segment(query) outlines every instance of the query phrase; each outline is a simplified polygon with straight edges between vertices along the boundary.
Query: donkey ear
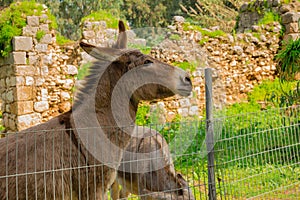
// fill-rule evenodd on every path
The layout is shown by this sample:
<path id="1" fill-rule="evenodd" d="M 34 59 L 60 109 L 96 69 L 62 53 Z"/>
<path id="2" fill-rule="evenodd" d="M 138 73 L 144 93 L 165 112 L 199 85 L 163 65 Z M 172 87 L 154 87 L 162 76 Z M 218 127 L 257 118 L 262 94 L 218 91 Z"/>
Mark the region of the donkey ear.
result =
<path id="1" fill-rule="evenodd" d="M 138 50 L 134 49 L 124 49 L 124 50 L 106 47 L 97 47 L 93 45 L 89 44 L 86 43 L 81 41 L 80 44 L 81 48 L 83 48 L 85 52 L 86 52 L 93 57 L 99 60 L 108 61 L 112 62 L 115 61 L 123 61 L 125 57 L 130 57 L 127 55 L 131 54 L 135 54 L 138 55 L 142 53 Z"/>
<path id="2" fill-rule="evenodd" d="M 86 43 L 81 41 L 80 44 L 81 48 L 90 55 L 95 58 L 101 60 L 109 61 L 113 61 L 120 56 L 117 55 L 120 54 L 119 50 L 117 49 L 101 47 L 97 47 L 93 45 L 89 44 Z"/>
<path id="3" fill-rule="evenodd" d="M 112 47 L 119 49 L 122 49 L 127 48 L 127 37 L 126 30 L 124 22 L 120 20 L 118 24 L 119 32 L 116 44 Z"/>

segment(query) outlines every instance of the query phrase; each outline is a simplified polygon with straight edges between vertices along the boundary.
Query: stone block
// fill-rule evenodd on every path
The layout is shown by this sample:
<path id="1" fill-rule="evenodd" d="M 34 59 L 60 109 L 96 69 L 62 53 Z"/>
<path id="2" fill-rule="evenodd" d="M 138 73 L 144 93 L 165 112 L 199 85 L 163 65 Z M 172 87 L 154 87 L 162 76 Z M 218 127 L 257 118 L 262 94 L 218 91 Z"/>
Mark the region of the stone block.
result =
<path id="1" fill-rule="evenodd" d="M 40 113 L 31 113 L 33 114 L 29 114 L 18 116 L 17 117 L 16 123 L 17 125 L 17 129 L 20 131 L 33 126 L 41 123 L 41 120 L 42 118 Z"/>
<path id="2" fill-rule="evenodd" d="M 16 65 L 21 64 L 26 64 L 26 52 L 12 52 L 12 56 L 13 64 L 18 64 Z"/>
<path id="3" fill-rule="evenodd" d="M 40 43 L 46 44 L 50 44 L 52 41 L 52 35 L 50 34 L 46 34 L 41 38 Z"/>
<path id="4" fill-rule="evenodd" d="M 27 24 L 30 26 L 35 27 L 39 26 L 39 17 L 37 16 L 27 16 Z"/>
<path id="5" fill-rule="evenodd" d="M 16 115 L 20 115 L 29 114 L 33 112 L 33 101 L 17 101 L 19 102 L 14 102 L 11 107 L 11 113 Z"/>
<path id="6" fill-rule="evenodd" d="M 7 77 L 6 80 L 6 87 L 11 87 L 16 86 L 16 78 L 14 77 Z"/>
<path id="7" fill-rule="evenodd" d="M 22 32 L 23 32 L 23 36 L 28 36 L 35 37 L 38 30 L 38 27 L 32 27 L 27 25 L 26 27 L 23 27 Z"/>
<path id="8" fill-rule="evenodd" d="M 13 50 L 16 51 L 28 51 L 32 50 L 32 48 L 33 42 L 32 37 L 20 36 L 15 36 L 12 41 L 13 45 Z"/>
<path id="9" fill-rule="evenodd" d="M 285 26 L 286 28 L 286 34 L 294 33 L 298 33 L 299 29 L 299 27 L 298 23 L 290 23 Z"/>
<path id="10" fill-rule="evenodd" d="M 14 101 L 15 100 L 14 95 L 14 91 L 13 90 L 9 90 L 8 93 L 7 91 L 5 97 L 6 103 L 10 103 Z"/>
<path id="11" fill-rule="evenodd" d="M 16 81 L 16 85 L 18 86 L 23 85 L 25 85 L 25 78 L 22 76 L 17 76 L 15 77 Z"/>
<path id="12" fill-rule="evenodd" d="M 39 26 L 40 27 L 38 28 L 46 33 L 50 32 L 49 31 L 49 25 L 47 24 L 43 24 Z"/>
<path id="13" fill-rule="evenodd" d="M 29 55 L 29 64 L 31 65 L 35 65 L 37 63 L 39 56 L 37 55 Z"/>
<path id="14" fill-rule="evenodd" d="M 299 18 L 300 18 L 300 14 L 298 13 L 290 12 L 288 12 L 283 15 L 282 16 L 282 23 L 285 24 L 291 23 L 294 22 L 298 22 Z"/>
<path id="15" fill-rule="evenodd" d="M 300 36 L 299 32 L 298 34 L 296 33 L 292 34 L 289 34 L 284 36 L 283 40 L 287 42 L 290 40 L 294 40 L 293 41 L 297 40 Z"/>
<path id="16" fill-rule="evenodd" d="M 83 31 L 83 38 L 86 39 L 94 39 L 95 37 L 95 32 L 93 31 Z"/>
<path id="17" fill-rule="evenodd" d="M 42 44 L 40 43 L 35 46 L 35 47 L 37 51 L 41 53 L 42 51 L 42 53 L 46 53 L 48 49 L 48 44 Z"/>
<path id="18" fill-rule="evenodd" d="M 34 105 L 34 111 L 39 112 L 40 112 L 40 113 L 45 111 L 48 110 L 49 110 L 49 105 L 48 101 L 38 101 L 40 102 L 35 102 Z"/>
<path id="19" fill-rule="evenodd" d="M 16 75 L 24 76 L 31 75 L 31 76 L 35 75 L 36 71 L 35 67 L 34 66 L 26 65 L 28 66 L 21 65 L 20 66 L 16 66 Z"/>
<path id="20" fill-rule="evenodd" d="M 25 79 L 25 85 L 28 86 L 34 85 L 34 78 L 30 76 L 26 76 Z"/>
<path id="21" fill-rule="evenodd" d="M 15 101 L 21 101 L 32 100 L 33 98 L 33 88 L 30 86 L 17 86 L 14 90 L 14 97 Z"/>

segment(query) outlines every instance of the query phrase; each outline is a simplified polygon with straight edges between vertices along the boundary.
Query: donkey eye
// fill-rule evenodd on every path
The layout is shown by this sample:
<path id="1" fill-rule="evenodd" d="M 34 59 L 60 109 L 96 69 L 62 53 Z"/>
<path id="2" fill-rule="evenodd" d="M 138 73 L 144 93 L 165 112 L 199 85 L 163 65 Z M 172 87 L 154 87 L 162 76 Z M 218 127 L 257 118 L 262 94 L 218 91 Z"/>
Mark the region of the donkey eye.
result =
<path id="1" fill-rule="evenodd" d="M 144 62 L 144 66 L 145 65 L 153 63 L 151 60 L 145 60 Z"/>

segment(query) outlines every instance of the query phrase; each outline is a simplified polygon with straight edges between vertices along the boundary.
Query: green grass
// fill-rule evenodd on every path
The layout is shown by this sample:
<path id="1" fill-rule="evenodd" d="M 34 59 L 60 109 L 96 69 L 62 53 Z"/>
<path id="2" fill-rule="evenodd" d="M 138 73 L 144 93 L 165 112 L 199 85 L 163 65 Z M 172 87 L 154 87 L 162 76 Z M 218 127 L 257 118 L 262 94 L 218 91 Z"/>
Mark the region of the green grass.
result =
<path id="1" fill-rule="evenodd" d="M 186 31 L 192 30 L 201 32 L 202 36 L 207 36 L 213 38 L 220 36 L 224 36 L 227 34 L 221 30 L 211 31 L 207 31 L 209 30 L 204 29 L 199 26 L 188 23 L 190 22 L 185 22 L 183 25 L 183 30 Z"/>
<path id="2" fill-rule="evenodd" d="M 171 41 L 172 40 L 178 41 L 182 39 L 181 38 L 178 34 L 172 34 L 170 37 Z"/>
<path id="3" fill-rule="evenodd" d="M 57 33 L 56 36 L 56 40 L 57 44 L 62 46 L 68 44 L 75 42 L 63 36 L 59 33 Z"/>
<path id="4" fill-rule="evenodd" d="M 270 94 L 274 93 L 275 94 L 278 96 L 282 94 L 287 93 L 296 87 L 297 82 L 296 81 L 288 82 L 282 82 L 277 78 L 273 81 L 269 80 L 265 80 L 259 85 L 253 88 L 253 91 L 248 94 L 248 100 L 251 101 L 266 101 Z"/>
<path id="5" fill-rule="evenodd" d="M 147 46 L 139 45 L 130 43 L 129 45 L 128 43 L 128 48 L 131 48 L 140 50 L 143 54 L 148 54 L 146 55 L 150 54 L 151 50 L 151 47 Z"/>
<path id="6" fill-rule="evenodd" d="M 42 38 L 43 37 L 45 36 L 45 32 L 42 30 L 38 30 L 36 34 L 36 38 L 38 41 L 39 43 Z"/>
<path id="7" fill-rule="evenodd" d="M 119 14 L 113 13 L 111 11 L 107 10 L 98 10 L 100 11 L 93 12 L 89 15 L 81 19 L 81 22 L 88 21 L 105 21 L 107 26 L 107 28 L 114 28 L 114 29 L 118 28 L 118 22 L 120 18 Z M 127 29 L 128 29 L 127 22 L 125 19 L 122 19 L 124 22 Z"/>
<path id="8" fill-rule="evenodd" d="M 196 70 L 197 64 L 198 63 L 193 63 L 185 61 L 183 62 L 175 62 L 171 64 L 175 66 L 176 66 L 186 71 L 188 70 L 188 71 L 192 72 Z"/>
<path id="9" fill-rule="evenodd" d="M 281 19 L 279 14 L 278 13 L 270 12 L 266 12 L 265 11 L 264 16 L 260 21 L 259 19 L 258 25 L 265 25 L 275 22 L 279 22 Z"/>
<path id="10" fill-rule="evenodd" d="M 0 12 L 0 56 L 5 57 L 7 57 L 12 50 L 12 46 L 11 41 L 14 36 L 20 36 L 22 33 L 22 28 L 26 26 L 26 16 L 33 16 L 31 15 L 39 16 L 42 14 L 43 8 L 41 4 L 38 4 L 33 1 L 23 1 L 25 2 L 20 2 L 12 3 L 9 7 L 5 9 Z M 49 10 L 47 14 L 48 18 L 52 21 L 50 25 L 50 29 L 55 29 L 57 26 L 54 16 L 51 15 Z"/>

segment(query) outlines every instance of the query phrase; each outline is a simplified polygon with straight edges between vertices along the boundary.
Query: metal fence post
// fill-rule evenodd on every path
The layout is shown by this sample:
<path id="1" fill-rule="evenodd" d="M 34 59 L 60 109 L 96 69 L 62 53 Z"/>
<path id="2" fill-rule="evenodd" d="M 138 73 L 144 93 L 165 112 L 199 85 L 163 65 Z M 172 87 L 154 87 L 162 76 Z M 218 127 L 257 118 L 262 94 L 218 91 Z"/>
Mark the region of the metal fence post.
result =
<path id="1" fill-rule="evenodd" d="M 216 186 L 215 182 L 214 161 L 214 149 L 213 128 L 213 120 L 212 111 L 213 107 L 212 90 L 212 69 L 210 68 L 206 68 L 205 71 L 205 88 L 206 108 L 206 146 L 208 154 L 208 187 L 209 191 L 208 196 L 209 194 L 209 200 L 216 200 Z"/>

